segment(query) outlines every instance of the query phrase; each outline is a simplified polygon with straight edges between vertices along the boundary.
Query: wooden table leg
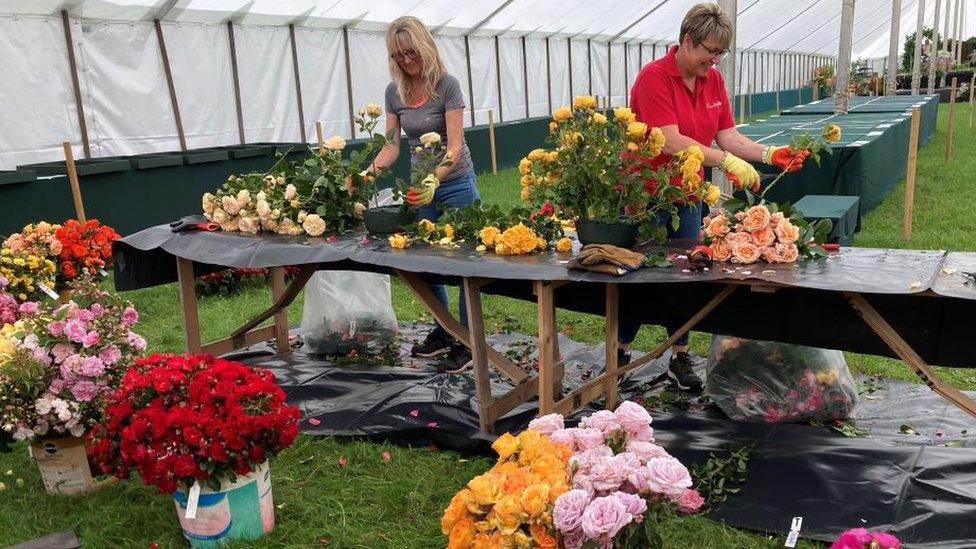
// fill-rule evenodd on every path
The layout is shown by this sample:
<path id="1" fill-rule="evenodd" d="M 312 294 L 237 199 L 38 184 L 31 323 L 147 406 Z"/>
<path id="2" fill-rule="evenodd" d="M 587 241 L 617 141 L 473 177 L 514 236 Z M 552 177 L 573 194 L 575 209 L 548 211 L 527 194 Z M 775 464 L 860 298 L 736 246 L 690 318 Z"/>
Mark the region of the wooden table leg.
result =
<path id="1" fill-rule="evenodd" d="M 880 338 L 935 392 L 948 400 L 957 407 L 972 416 L 976 418 L 976 403 L 969 397 L 958 390 L 942 381 L 932 369 L 860 293 L 844 292 L 845 297 L 852 306 Z"/>
<path id="2" fill-rule="evenodd" d="M 282 307 L 274 314 L 275 336 L 276 349 L 278 354 L 284 354 L 290 351 L 288 335 L 289 328 L 288 323 L 288 314 L 287 307 Z M 285 293 L 285 275 L 283 267 L 271 267 L 272 304 L 276 303 Z"/>
<path id="3" fill-rule="evenodd" d="M 606 398 L 606 409 L 611 410 L 616 409 L 618 402 L 618 387 L 619 379 L 613 375 L 616 371 L 618 366 L 617 359 L 619 315 L 619 296 L 617 284 L 607 282 L 606 286 L 605 321 L 605 372 L 609 375 L 604 387 Z"/>
<path id="4" fill-rule="evenodd" d="M 482 431 L 490 433 L 494 432 L 494 421 L 489 421 L 488 413 L 492 402 L 491 390 L 487 359 L 487 345 L 485 337 L 481 295 L 479 284 L 470 278 L 464 278 L 462 291 L 466 294 L 468 326 L 475 381 L 479 415 L 479 425 Z"/>
<path id="5" fill-rule="evenodd" d="M 177 271 L 180 290 L 181 309 L 185 338 L 185 349 L 187 353 L 201 353 L 201 339 L 200 335 L 194 272 L 192 260 L 177 257 Z"/>
<path id="6" fill-rule="evenodd" d="M 544 415 L 552 412 L 554 407 L 554 389 L 555 377 L 554 367 L 555 361 L 553 340 L 556 336 L 553 319 L 554 303 L 554 288 L 548 281 L 534 281 L 537 304 L 538 320 L 537 324 L 539 345 L 538 346 L 539 394 L 539 415 Z"/>

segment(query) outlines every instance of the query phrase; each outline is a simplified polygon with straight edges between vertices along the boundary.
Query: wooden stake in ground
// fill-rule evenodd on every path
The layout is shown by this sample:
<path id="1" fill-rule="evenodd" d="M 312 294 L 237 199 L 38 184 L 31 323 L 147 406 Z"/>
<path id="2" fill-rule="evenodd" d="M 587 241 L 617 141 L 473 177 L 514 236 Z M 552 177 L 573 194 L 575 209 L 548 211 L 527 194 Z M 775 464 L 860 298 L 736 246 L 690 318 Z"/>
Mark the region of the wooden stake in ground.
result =
<path id="1" fill-rule="evenodd" d="M 746 107 L 745 102 L 746 98 L 745 95 L 739 95 L 739 123 L 741 124 L 745 122 L 745 109 Z"/>
<path id="2" fill-rule="evenodd" d="M 916 107 L 912 109 L 909 146 L 907 166 L 906 185 L 904 200 L 903 227 L 903 239 L 907 241 L 911 239 L 917 163 L 918 142 L 920 121 L 920 108 Z"/>
<path id="3" fill-rule="evenodd" d="M 973 126 L 973 112 L 974 90 L 974 86 L 976 86 L 976 75 L 975 73 L 971 79 L 969 93 L 969 128 L 971 129 Z"/>
<path id="4" fill-rule="evenodd" d="M 489 109 L 488 114 L 488 127 L 490 151 L 491 165 L 493 174 L 497 174 L 497 168 L 496 147 L 494 130 L 493 111 Z"/>
<path id="5" fill-rule="evenodd" d="M 318 152 L 319 156 L 324 155 L 324 142 L 322 125 L 321 121 L 316 121 L 316 128 L 318 148 Z"/>
<path id="6" fill-rule="evenodd" d="M 957 78 L 953 77 L 951 84 L 950 97 L 950 102 L 948 118 L 947 140 L 946 143 L 945 160 L 950 161 L 952 150 L 954 111 L 956 99 Z"/>
<path id="7" fill-rule="evenodd" d="M 69 180 L 75 211 L 76 217 L 78 221 L 84 223 L 86 219 L 76 168 L 73 156 L 73 152 L 69 141 L 63 141 L 63 147 L 67 168 L 67 172 Z"/>
<path id="8" fill-rule="evenodd" d="M 775 86 L 775 109 L 777 114 L 781 114 L 780 99 L 780 87 L 778 83 Z"/>

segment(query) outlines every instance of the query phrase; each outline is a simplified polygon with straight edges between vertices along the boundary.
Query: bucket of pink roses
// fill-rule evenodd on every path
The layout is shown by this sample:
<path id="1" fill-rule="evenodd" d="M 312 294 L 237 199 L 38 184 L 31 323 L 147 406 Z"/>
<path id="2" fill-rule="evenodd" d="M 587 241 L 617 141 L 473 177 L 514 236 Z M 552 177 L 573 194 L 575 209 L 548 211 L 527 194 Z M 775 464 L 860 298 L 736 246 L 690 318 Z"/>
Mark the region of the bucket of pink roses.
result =
<path id="1" fill-rule="evenodd" d="M 17 305 L 5 291 L 6 281 L 0 280 L 0 401 L 0 429 L 13 440 L 30 441 L 29 450 L 39 468 L 46 490 L 51 493 L 72 494 L 90 491 L 109 481 L 90 466 L 90 452 L 83 437 L 90 427 L 102 419 L 104 398 L 116 387 L 125 370 L 145 348 L 145 340 L 131 329 L 138 320 L 138 314 L 131 304 L 88 283 L 72 285 L 73 299 L 62 305 L 51 302 L 25 302 Z"/>
<path id="2" fill-rule="evenodd" d="M 127 371 L 119 388 L 108 400 L 105 420 L 91 431 L 90 438 L 95 458 L 103 471 L 125 479 L 134 470 L 144 483 L 172 496 L 184 537 L 194 547 L 216 547 L 229 539 L 256 539 L 273 530 L 275 520 L 268 460 L 293 443 L 298 433 L 299 409 L 285 404 L 285 396 L 269 371 L 205 355 L 161 355 L 141 359 Z"/>

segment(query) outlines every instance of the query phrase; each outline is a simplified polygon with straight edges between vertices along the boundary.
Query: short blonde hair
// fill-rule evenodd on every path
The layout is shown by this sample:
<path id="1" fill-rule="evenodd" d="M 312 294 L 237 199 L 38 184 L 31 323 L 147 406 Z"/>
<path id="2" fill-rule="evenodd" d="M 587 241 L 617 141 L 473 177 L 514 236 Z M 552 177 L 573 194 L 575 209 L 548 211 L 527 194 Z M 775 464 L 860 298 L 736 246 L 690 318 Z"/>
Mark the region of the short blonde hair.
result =
<path id="1" fill-rule="evenodd" d="M 702 44 L 708 37 L 713 37 L 720 42 L 722 49 L 728 48 L 734 35 L 734 27 L 728 16 L 717 3 L 699 3 L 690 9 L 685 16 L 680 27 L 679 42 L 684 40 L 685 35 L 689 36 L 695 45 Z"/>
<path id="2" fill-rule="evenodd" d="M 411 49 L 417 52 L 422 63 L 422 72 L 423 90 L 428 98 L 435 99 L 437 82 L 445 72 L 444 64 L 440 56 L 433 38 L 425 24 L 417 18 L 412 16 L 403 16 L 392 21 L 387 29 L 385 39 L 389 55 L 389 66 L 391 77 L 396 86 L 402 102 L 408 104 L 411 91 L 411 82 L 410 78 L 393 56 L 404 50 Z"/>

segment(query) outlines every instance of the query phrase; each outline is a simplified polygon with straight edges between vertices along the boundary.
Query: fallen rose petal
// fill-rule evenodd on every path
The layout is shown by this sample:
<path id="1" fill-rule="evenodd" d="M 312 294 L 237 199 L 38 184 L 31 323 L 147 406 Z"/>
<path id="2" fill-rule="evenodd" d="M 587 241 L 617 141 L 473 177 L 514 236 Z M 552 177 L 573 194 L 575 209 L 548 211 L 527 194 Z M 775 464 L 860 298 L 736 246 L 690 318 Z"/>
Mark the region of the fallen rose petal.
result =
<path id="1" fill-rule="evenodd" d="M 340 467 L 344 467 L 348 464 L 348 460 L 345 458 L 344 457 L 340 457 L 338 460 L 338 463 Z"/>
<path id="2" fill-rule="evenodd" d="M 314 418 L 308 418 L 308 423 L 313 426 L 317 426 L 321 424 L 322 423 L 320 419 Z"/>
<path id="3" fill-rule="evenodd" d="M 387 451 L 383 451 L 385 452 L 382 452 L 381 457 L 383 461 L 387 462 L 391 461 L 392 457 L 391 453 Z"/>
<path id="4" fill-rule="evenodd" d="M 331 243 L 337 242 L 339 238 L 336 235 L 332 235 L 326 238 L 327 243 L 328 242 Z"/>
<path id="5" fill-rule="evenodd" d="M 411 416 L 414 417 L 418 417 L 419 415 L 419 411 L 415 409 L 414 409 L 409 412 L 410 417 Z"/>
<path id="6" fill-rule="evenodd" d="M 438 425 L 438 423 L 434 421 L 427 423 L 427 427 L 432 428 L 436 428 Z"/>

